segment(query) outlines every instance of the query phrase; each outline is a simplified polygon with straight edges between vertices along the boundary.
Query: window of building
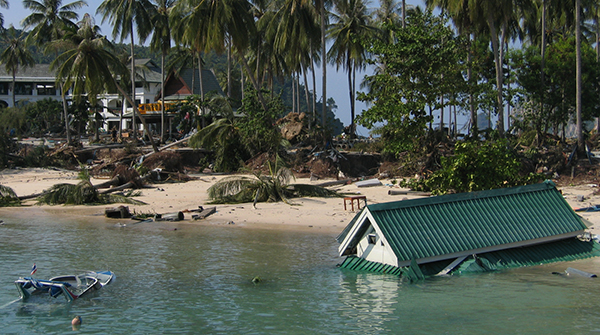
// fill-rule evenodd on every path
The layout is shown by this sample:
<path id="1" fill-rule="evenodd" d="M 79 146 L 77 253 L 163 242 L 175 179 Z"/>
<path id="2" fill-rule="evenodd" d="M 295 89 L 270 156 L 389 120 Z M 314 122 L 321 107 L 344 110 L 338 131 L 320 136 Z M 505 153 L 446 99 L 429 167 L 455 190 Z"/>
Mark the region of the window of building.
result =
<path id="1" fill-rule="evenodd" d="M 52 84 L 37 84 L 36 87 L 37 91 L 37 95 L 45 95 L 52 96 L 56 95 L 56 89 L 54 85 Z"/>
<path id="2" fill-rule="evenodd" d="M 376 244 L 377 238 L 375 234 L 369 234 L 367 238 L 368 238 L 368 243 L 370 244 L 374 244 L 372 245 Z"/>
<path id="3" fill-rule="evenodd" d="M 33 93 L 33 83 L 20 82 L 22 83 L 17 82 L 15 85 L 15 94 L 18 95 L 32 95 Z"/>
<path id="4" fill-rule="evenodd" d="M 0 95 L 7 95 L 9 94 L 8 90 L 9 91 L 10 84 L 8 83 L 0 83 Z"/>

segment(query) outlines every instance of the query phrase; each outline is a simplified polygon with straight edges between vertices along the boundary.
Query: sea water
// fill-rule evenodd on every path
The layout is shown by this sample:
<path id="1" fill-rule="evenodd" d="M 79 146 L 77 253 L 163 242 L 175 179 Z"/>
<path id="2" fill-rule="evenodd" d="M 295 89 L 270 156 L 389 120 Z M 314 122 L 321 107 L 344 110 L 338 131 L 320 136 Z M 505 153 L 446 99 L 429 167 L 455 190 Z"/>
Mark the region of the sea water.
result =
<path id="1" fill-rule="evenodd" d="M 72 332 L 71 320 L 78 314 L 84 321 L 76 333 L 87 334 L 473 334 L 553 333 L 576 334 L 600 331 L 600 279 L 552 274 L 570 267 L 599 272 L 597 259 L 489 273 L 434 278 L 415 283 L 407 283 L 392 275 L 358 272 L 337 268 L 342 259 L 337 256 L 336 233 L 307 230 L 260 229 L 228 225 L 202 226 L 180 223 L 139 223 L 101 219 L 48 217 L 33 209 L 11 209 L 19 215 L 5 215 L 0 226 L 0 334 L 62 334 Z M 13 281 L 21 276 L 28 276 L 34 262 L 39 270 L 34 276 L 41 279 L 88 270 L 112 270 L 116 275 L 115 281 L 98 292 L 70 303 L 61 298 L 37 297 L 25 302 L 19 301 Z"/>

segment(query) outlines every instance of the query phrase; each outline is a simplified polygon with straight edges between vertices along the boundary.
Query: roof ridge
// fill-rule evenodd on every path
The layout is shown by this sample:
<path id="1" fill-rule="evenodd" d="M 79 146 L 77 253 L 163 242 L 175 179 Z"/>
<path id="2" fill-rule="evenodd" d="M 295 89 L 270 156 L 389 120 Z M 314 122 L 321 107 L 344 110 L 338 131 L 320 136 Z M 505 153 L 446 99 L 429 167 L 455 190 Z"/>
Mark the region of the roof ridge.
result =
<path id="1" fill-rule="evenodd" d="M 371 204 L 367 205 L 370 211 L 375 211 L 406 208 L 411 207 L 422 206 L 438 204 L 459 202 L 469 200 L 478 200 L 488 198 L 492 198 L 532 192 L 544 191 L 554 189 L 556 190 L 556 184 L 550 180 L 545 180 L 544 182 L 535 184 L 518 186 L 507 188 L 468 192 L 421 198 L 382 203 L 380 204 Z"/>

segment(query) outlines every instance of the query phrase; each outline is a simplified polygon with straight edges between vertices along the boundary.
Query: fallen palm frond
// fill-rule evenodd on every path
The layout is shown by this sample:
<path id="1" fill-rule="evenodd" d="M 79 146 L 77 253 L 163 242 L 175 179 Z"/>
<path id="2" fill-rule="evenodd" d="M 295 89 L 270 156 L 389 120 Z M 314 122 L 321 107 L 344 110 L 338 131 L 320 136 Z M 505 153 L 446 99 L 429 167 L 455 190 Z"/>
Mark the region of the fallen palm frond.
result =
<path id="1" fill-rule="evenodd" d="M 212 185 L 208 190 L 208 194 L 212 204 L 228 203 L 263 202 L 272 202 L 283 201 L 289 204 L 289 199 L 295 197 L 305 197 L 309 196 L 320 197 L 339 197 L 341 195 L 334 191 L 316 185 L 296 184 L 287 184 L 294 177 L 289 169 L 283 166 L 281 161 L 278 157 L 275 163 L 268 162 L 269 166 L 270 176 L 261 175 L 260 172 L 255 174 L 254 177 L 242 176 L 234 176 L 225 178 Z"/>
<path id="2" fill-rule="evenodd" d="M 131 194 L 127 195 L 105 194 L 99 193 L 98 189 L 91 184 L 89 174 L 87 169 L 81 169 L 78 178 L 82 180 L 77 185 L 63 183 L 55 185 L 38 197 L 38 204 L 45 204 L 54 205 L 59 204 L 72 205 L 95 204 L 127 203 L 130 204 L 146 204 L 130 198 Z"/>
<path id="3" fill-rule="evenodd" d="M 2 207 L 15 206 L 20 205 L 20 201 L 18 197 L 14 191 L 9 187 L 2 185 L 0 185 L 0 207 Z"/>
<path id="4" fill-rule="evenodd" d="M 96 204 L 126 203 L 139 205 L 144 203 L 124 195 L 108 194 L 99 194 L 98 190 L 88 182 L 83 181 L 75 185 L 71 184 L 58 184 L 53 186 L 46 192 L 37 199 L 39 204 L 57 205 L 58 204 L 73 205 Z"/>

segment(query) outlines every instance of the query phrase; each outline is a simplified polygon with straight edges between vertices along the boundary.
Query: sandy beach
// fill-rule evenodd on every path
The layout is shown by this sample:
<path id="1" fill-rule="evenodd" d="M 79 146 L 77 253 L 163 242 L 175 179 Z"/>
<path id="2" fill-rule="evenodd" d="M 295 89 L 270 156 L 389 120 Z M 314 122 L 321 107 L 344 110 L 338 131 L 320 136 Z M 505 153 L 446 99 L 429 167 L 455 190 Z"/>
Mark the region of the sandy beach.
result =
<path id="1" fill-rule="evenodd" d="M 230 205 L 208 205 L 207 189 L 216 182 L 226 176 L 218 175 L 193 175 L 197 180 L 181 183 L 169 183 L 153 184 L 151 188 L 141 189 L 141 196 L 134 198 L 146 203 L 146 205 L 127 205 L 132 213 L 157 213 L 161 214 L 196 209 L 200 206 L 207 207 L 216 206 L 217 212 L 203 220 L 193 220 L 190 213 L 186 211 L 183 223 L 206 225 L 227 225 L 233 227 L 255 227 L 279 229 L 306 229 L 331 233 L 340 232 L 355 215 L 357 208 L 352 211 L 348 202 L 345 210 L 343 198 L 292 198 L 292 206 L 284 203 L 257 203 L 255 208 L 249 203 Z M 11 188 L 20 196 L 28 195 L 41 192 L 58 183 L 77 183 L 77 171 L 34 168 L 28 169 L 8 169 L 0 171 L 0 184 Z M 369 204 L 416 198 L 421 196 L 408 194 L 398 195 L 388 195 L 389 189 L 405 190 L 392 185 L 392 180 L 381 180 L 381 186 L 362 187 L 352 184 L 330 187 L 342 193 L 365 196 Z M 49 215 L 103 217 L 105 208 L 120 205 L 72 206 L 38 206 L 33 199 L 24 203 L 29 208 Z M 600 204 L 600 197 L 593 194 L 599 185 L 588 184 L 565 187 L 559 187 L 568 203 L 574 208 L 587 207 Z M 592 224 L 590 231 L 597 234 L 600 226 L 600 212 L 577 212 Z M 294 183 L 309 184 L 318 184 L 333 180 L 322 180 L 296 179 Z M 14 208 L 0 208 L 0 213 L 18 210 Z M 100 179 L 92 179 L 92 184 L 98 184 L 106 180 Z M 584 196 L 584 201 L 579 201 L 580 196 Z M 104 219 L 113 221 L 118 219 Z"/>

